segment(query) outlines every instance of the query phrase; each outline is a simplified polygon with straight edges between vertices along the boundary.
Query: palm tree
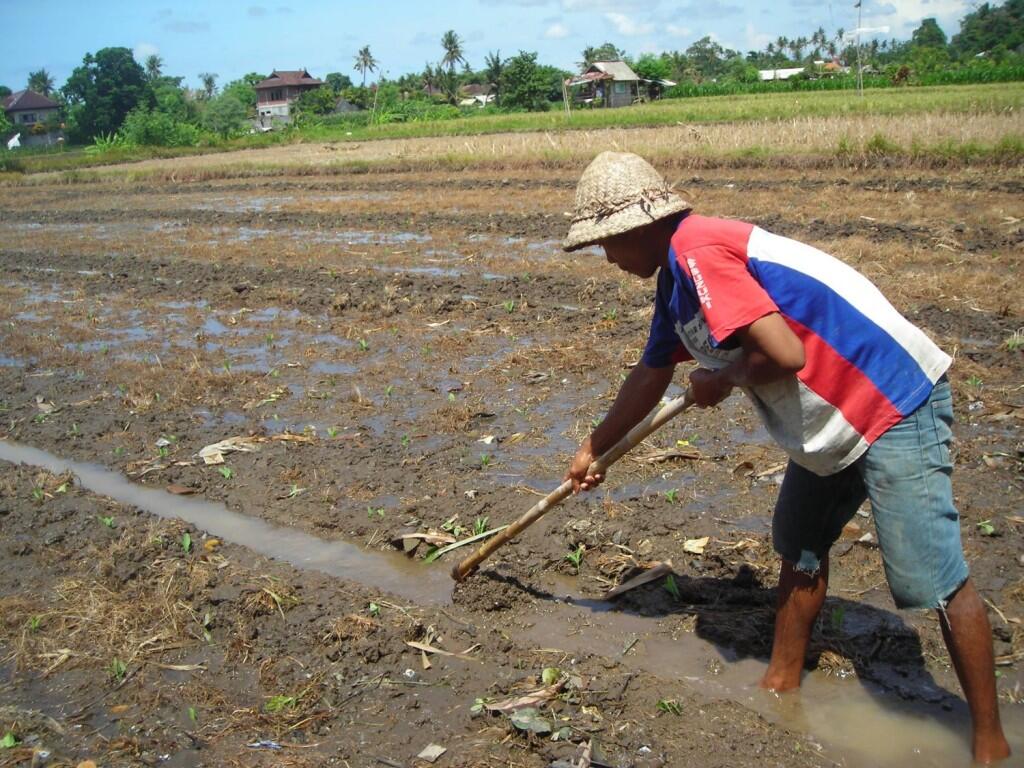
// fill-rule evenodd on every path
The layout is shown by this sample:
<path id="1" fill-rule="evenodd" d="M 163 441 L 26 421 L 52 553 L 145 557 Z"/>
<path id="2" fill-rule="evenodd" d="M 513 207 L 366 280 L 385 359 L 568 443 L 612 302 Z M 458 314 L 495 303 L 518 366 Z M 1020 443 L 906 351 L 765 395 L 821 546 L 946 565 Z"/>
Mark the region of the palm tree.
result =
<path id="1" fill-rule="evenodd" d="M 355 62 L 354 69 L 362 73 L 362 87 L 365 88 L 366 82 L 366 74 L 369 70 L 370 73 L 377 71 L 378 62 L 373 56 L 368 45 L 360 49 L 355 57 Z"/>
<path id="2" fill-rule="evenodd" d="M 445 89 L 448 94 L 449 101 L 454 105 L 457 100 L 457 78 L 455 70 L 456 63 L 466 62 L 462 48 L 462 41 L 452 29 L 444 33 L 441 42 L 444 52 L 440 64 L 448 68 L 445 79 Z"/>
<path id="3" fill-rule="evenodd" d="M 216 80 L 218 76 L 217 73 L 203 72 L 198 74 L 203 86 L 204 95 L 207 100 L 212 98 L 216 90 Z"/>
<path id="4" fill-rule="evenodd" d="M 52 92 L 54 88 L 54 80 L 44 67 L 37 71 L 29 73 L 27 85 L 28 90 L 36 92 L 48 97 Z"/>
<path id="5" fill-rule="evenodd" d="M 776 40 L 776 47 L 779 53 L 785 55 L 785 51 L 790 48 L 790 43 L 787 37 L 783 36 L 779 36 Z"/>
<path id="6" fill-rule="evenodd" d="M 162 74 L 163 59 L 157 54 L 152 54 L 145 59 L 145 67 L 147 78 L 152 81 L 158 79 Z"/>
<path id="7" fill-rule="evenodd" d="M 496 106 L 500 104 L 500 85 L 504 67 L 504 63 L 500 56 L 500 50 L 485 55 L 485 65 L 484 74 L 492 88 L 494 93 Z"/>

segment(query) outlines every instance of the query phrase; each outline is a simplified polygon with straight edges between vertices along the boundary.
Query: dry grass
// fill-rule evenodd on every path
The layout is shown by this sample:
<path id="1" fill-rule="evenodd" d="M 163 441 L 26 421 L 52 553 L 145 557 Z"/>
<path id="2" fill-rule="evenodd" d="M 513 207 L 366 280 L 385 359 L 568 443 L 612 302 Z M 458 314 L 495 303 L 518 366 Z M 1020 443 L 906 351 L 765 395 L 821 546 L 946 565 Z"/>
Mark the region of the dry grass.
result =
<path id="1" fill-rule="evenodd" d="M 156 160 L 83 171 L 34 174 L 16 183 L 86 182 L 119 179 L 127 181 L 162 180 L 175 182 L 289 175 L 325 175 L 375 170 L 415 170 L 485 168 L 492 170 L 531 167 L 579 167 L 602 149 L 634 151 L 681 169 L 727 164 L 756 165 L 768 158 L 773 165 L 810 165 L 839 162 L 853 166 L 878 159 L 880 146 L 871 142 L 877 135 L 899 148 L 902 162 L 911 162 L 915 153 L 925 165 L 949 159 L 951 147 L 970 145 L 991 151 L 1008 138 L 1021 140 L 1020 118 L 1012 112 L 989 114 L 929 113 L 903 116 L 819 117 L 651 128 L 609 129 L 555 133 L 496 134 L 483 136 L 394 139 L 352 144 L 341 143 L 295 144 L 255 150 Z"/>

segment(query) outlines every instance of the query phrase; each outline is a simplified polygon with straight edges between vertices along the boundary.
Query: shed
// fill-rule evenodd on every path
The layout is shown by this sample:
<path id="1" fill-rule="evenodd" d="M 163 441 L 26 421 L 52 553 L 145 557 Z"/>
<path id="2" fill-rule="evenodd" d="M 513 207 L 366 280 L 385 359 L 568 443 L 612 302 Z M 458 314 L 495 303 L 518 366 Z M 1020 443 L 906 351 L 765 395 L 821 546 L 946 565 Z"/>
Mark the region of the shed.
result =
<path id="1" fill-rule="evenodd" d="M 586 71 L 565 81 L 564 85 L 567 97 L 570 89 L 579 88 L 575 93 L 575 101 L 592 104 L 598 103 L 602 106 L 611 107 L 629 106 L 640 98 L 639 86 L 640 78 L 625 61 L 595 61 Z"/>

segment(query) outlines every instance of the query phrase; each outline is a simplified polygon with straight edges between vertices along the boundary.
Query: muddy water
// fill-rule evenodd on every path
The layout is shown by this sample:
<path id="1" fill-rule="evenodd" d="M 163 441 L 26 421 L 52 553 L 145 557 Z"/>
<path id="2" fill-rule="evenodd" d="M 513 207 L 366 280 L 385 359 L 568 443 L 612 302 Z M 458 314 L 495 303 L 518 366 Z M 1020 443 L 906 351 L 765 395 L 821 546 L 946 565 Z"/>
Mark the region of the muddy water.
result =
<path id="1" fill-rule="evenodd" d="M 739 659 L 732 653 L 685 631 L 672 638 L 661 631 L 658 620 L 615 611 L 612 603 L 573 597 L 574 581 L 558 578 L 551 590 L 565 599 L 539 609 L 552 615 L 541 617 L 524 635 L 541 648 L 555 648 L 571 653 L 596 653 L 615 659 L 625 667 L 651 673 L 663 679 L 683 682 L 704 696 L 733 701 L 790 730 L 805 734 L 822 747 L 823 755 L 848 768 L 886 768 L 967 766 L 971 764 L 969 714 L 965 703 L 953 694 L 942 696 L 939 704 L 928 703 L 923 699 L 936 700 L 937 686 L 927 677 L 911 682 L 922 698 L 905 700 L 868 682 L 855 679 L 841 679 L 818 672 L 806 673 L 800 691 L 781 695 L 761 689 L 756 684 L 765 672 L 767 662 L 752 658 Z M 1002 713 L 1004 729 L 1016 756 L 1024 755 L 1024 707 L 1003 704 Z M 658 691 L 651 691 L 652 700 L 660 697 Z"/>
<path id="2" fill-rule="evenodd" d="M 806 675 L 800 694 L 774 695 L 754 685 L 765 669 L 763 660 L 743 659 L 687 631 L 670 636 L 659 619 L 618 612 L 611 603 L 578 597 L 576 580 L 549 575 L 546 580 L 548 599 L 537 602 L 537 620 L 520 635 L 525 642 L 570 653 L 600 655 L 617 661 L 626 668 L 649 672 L 665 680 L 681 682 L 706 697 L 733 701 L 788 729 L 808 735 L 836 765 L 885 768 L 910 765 L 933 767 L 970 764 L 968 718 L 965 704 L 954 695 L 941 691 L 925 674 L 918 680 L 902 681 L 902 690 L 920 694 L 908 701 L 862 680 L 833 678 L 817 672 Z M 164 518 L 180 518 L 218 537 L 288 563 L 385 590 L 420 604 L 445 604 L 451 600 L 452 583 L 445 567 L 432 567 L 392 554 L 366 551 L 345 542 L 332 542 L 231 511 L 219 504 L 178 496 L 139 485 L 96 465 L 64 460 L 38 449 L 0 440 L 0 460 L 39 466 L 55 473 L 71 472 L 89 490 Z M 1017 755 L 1024 754 L 1024 712 L 1020 706 L 1003 706 L 1004 726 Z"/>
<path id="3" fill-rule="evenodd" d="M 61 459 L 49 453 L 27 446 L 0 440 L 0 460 L 37 466 L 56 474 L 71 472 L 85 489 L 161 517 L 181 519 L 206 531 L 215 536 L 300 568 L 318 571 L 390 592 L 417 603 L 442 604 L 450 602 L 453 584 L 446 568 L 438 566 L 434 567 L 406 559 L 403 555 L 364 550 L 345 542 L 324 540 L 296 530 L 270 524 L 259 519 L 231 511 L 222 505 L 199 499 L 186 498 L 133 483 L 121 475 L 96 465 Z"/>

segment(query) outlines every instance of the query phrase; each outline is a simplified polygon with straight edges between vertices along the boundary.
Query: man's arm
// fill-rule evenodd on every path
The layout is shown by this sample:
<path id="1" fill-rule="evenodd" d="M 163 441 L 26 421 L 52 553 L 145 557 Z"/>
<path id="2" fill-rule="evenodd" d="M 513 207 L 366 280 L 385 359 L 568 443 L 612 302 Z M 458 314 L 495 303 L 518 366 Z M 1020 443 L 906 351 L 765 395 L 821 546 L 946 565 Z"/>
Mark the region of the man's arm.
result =
<path id="1" fill-rule="evenodd" d="M 622 384 L 614 402 L 603 421 L 583 442 L 577 452 L 565 477 L 572 480 L 574 493 L 591 489 L 603 481 L 603 474 L 589 475 L 587 471 L 591 463 L 628 433 L 630 429 L 644 419 L 662 397 L 671 381 L 675 369 L 674 365 L 654 369 L 641 361 L 633 369 Z"/>
<path id="2" fill-rule="evenodd" d="M 699 407 L 711 407 L 725 399 L 735 387 L 755 386 L 770 383 L 797 374 L 806 364 L 805 351 L 802 343 L 779 313 L 771 313 L 760 318 L 750 325 L 735 332 L 741 343 L 744 352 L 738 359 L 719 370 L 698 369 L 691 372 L 690 379 L 695 402 Z"/>

